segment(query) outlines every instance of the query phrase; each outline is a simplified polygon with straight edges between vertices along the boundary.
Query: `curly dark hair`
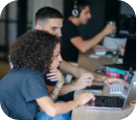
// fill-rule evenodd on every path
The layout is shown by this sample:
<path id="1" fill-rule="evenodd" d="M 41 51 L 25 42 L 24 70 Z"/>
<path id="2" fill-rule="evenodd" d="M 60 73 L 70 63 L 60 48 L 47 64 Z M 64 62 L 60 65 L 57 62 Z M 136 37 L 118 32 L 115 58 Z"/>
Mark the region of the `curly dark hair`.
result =
<path id="1" fill-rule="evenodd" d="M 60 39 L 55 36 L 48 33 L 44 31 L 38 30 L 33 30 L 35 31 L 31 31 L 23 35 L 19 38 L 10 46 L 9 57 L 10 62 L 13 64 L 13 68 L 19 69 L 19 67 L 24 66 L 27 68 L 32 68 L 32 70 L 38 70 L 44 74 L 48 71 L 52 62 L 53 53 L 55 48 L 56 44 L 60 43 Z"/>

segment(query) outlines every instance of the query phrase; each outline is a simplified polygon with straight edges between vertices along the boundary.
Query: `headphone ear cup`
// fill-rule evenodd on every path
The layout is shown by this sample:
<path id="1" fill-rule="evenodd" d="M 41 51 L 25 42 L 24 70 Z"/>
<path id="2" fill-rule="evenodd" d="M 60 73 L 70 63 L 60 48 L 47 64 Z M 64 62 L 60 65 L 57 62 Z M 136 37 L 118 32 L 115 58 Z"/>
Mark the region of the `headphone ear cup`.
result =
<path id="1" fill-rule="evenodd" d="M 79 17 L 79 10 L 75 8 L 72 10 L 72 15 L 76 17 Z"/>

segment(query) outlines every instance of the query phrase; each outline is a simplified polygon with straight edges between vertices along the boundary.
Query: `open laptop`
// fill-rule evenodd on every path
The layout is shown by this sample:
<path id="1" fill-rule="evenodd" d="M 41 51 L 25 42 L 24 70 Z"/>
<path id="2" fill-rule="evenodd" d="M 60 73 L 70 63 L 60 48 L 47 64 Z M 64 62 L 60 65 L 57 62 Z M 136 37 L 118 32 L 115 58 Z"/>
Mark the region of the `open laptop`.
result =
<path id="1" fill-rule="evenodd" d="M 136 75 L 132 75 L 130 79 L 132 80 L 130 84 L 130 86 L 127 92 L 127 96 L 124 98 L 120 96 L 96 96 L 95 95 L 96 99 L 95 101 L 90 100 L 92 101 L 90 101 L 86 104 L 86 108 L 90 108 L 103 109 L 117 109 L 119 110 L 124 109 L 128 99 L 129 99 L 129 95 L 133 92 L 133 85 L 136 80 Z"/>
<path id="2" fill-rule="evenodd" d="M 113 83 L 115 84 L 111 84 L 110 89 L 110 94 L 115 95 L 121 95 L 122 97 L 126 97 L 127 95 L 127 93 L 124 85 L 123 84 L 119 84 Z M 130 68 L 128 72 L 129 79 L 127 81 L 128 83 L 132 83 L 130 82 L 132 81 L 131 76 L 135 75 L 134 74 L 132 68 Z"/>

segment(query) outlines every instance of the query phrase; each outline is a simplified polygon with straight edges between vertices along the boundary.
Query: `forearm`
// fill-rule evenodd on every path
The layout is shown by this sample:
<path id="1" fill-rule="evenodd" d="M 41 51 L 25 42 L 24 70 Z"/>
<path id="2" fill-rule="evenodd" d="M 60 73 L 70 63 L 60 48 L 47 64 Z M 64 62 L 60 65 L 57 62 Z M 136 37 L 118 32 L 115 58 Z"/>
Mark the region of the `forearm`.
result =
<path id="1" fill-rule="evenodd" d="M 96 45 L 103 39 L 104 35 L 103 31 L 101 32 L 94 37 L 88 40 L 85 40 L 82 45 L 84 47 L 85 51 L 85 52 L 90 49 L 94 47 Z"/>
<path id="2" fill-rule="evenodd" d="M 90 72 L 93 74 L 95 82 L 96 81 L 105 81 L 108 77 L 107 76 L 98 74 L 94 72 Z"/>
<path id="3" fill-rule="evenodd" d="M 69 74 L 77 78 L 76 76 L 77 76 L 76 70 L 77 72 L 77 67 L 63 60 L 60 65 L 60 71 L 63 73 Z"/>
<path id="4" fill-rule="evenodd" d="M 72 101 L 61 103 L 55 103 L 54 106 L 56 113 L 56 115 L 63 114 L 68 112 L 78 107 L 79 105 L 78 100 L 74 100 Z"/>
<path id="5" fill-rule="evenodd" d="M 50 95 L 50 97 L 54 102 L 56 100 L 60 93 L 63 83 L 57 82 L 55 86 L 51 86 L 47 85 L 48 91 Z M 41 108 L 40 106 L 40 111 L 46 112 Z"/>
<path id="6" fill-rule="evenodd" d="M 61 103 L 57 102 L 59 103 L 54 103 L 53 107 L 54 105 L 53 109 L 54 107 L 55 113 L 55 115 L 64 114 L 78 107 L 79 105 L 78 100 L 74 100 L 72 101 Z M 40 111 L 46 112 L 41 108 L 40 106 Z"/>
<path id="7" fill-rule="evenodd" d="M 62 87 L 60 93 L 60 95 L 64 95 L 70 92 L 77 90 L 77 86 L 75 84 L 75 82 L 70 84 L 64 85 Z"/>
<path id="8" fill-rule="evenodd" d="M 79 67 L 77 67 L 76 72 L 76 78 L 78 78 L 84 73 L 91 73 L 91 72 L 83 68 Z"/>
<path id="9" fill-rule="evenodd" d="M 59 95 L 63 84 L 59 82 L 57 82 L 53 90 L 50 95 L 50 97 L 54 100 L 56 100 Z"/>
<path id="10" fill-rule="evenodd" d="M 89 73 L 93 74 L 94 78 L 93 80 L 98 81 L 105 81 L 107 77 L 108 76 L 98 74 L 94 72 L 86 70 L 87 69 L 82 68 L 78 68 L 77 75 L 79 78 L 81 74 L 84 73 Z"/>
<path id="11" fill-rule="evenodd" d="M 72 110 L 73 109 L 77 108 L 81 103 L 80 100 L 68 101 L 70 102 L 62 103 L 54 103 L 50 97 L 45 96 L 45 97 L 40 98 L 36 99 L 37 103 L 38 103 L 42 110 L 43 111 L 47 113 L 48 115 L 53 117 L 57 115 L 66 113 Z"/>

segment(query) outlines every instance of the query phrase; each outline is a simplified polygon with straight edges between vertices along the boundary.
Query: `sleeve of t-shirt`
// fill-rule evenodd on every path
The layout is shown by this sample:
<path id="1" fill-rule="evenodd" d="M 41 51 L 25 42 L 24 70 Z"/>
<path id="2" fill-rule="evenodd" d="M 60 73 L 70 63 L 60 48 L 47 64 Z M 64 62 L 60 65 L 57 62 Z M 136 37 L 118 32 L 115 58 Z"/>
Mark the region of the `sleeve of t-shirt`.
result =
<path id="1" fill-rule="evenodd" d="M 49 94 L 47 89 L 46 84 L 44 81 L 44 76 L 42 74 L 38 73 L 33 73 L 35 74 L 32 74 L 27 78 L 23 84 L 24 84 L 23 86 L 23 90 L 26 101 L 27 102 L 35 100 L 42 97 L 47 96 L 49 97 Z"/>
<path id="2" fill-rule="evenodd" d="M 70 25 L 72 24 L 68 24 L 63 28 L 65 29 L 61 29 L 65 31 L 63 32 L 66 32 L 68 38 L 71 39 L 75 37 L 76 37 L 80 36 L 79 32 L 76 26 Z"/>

